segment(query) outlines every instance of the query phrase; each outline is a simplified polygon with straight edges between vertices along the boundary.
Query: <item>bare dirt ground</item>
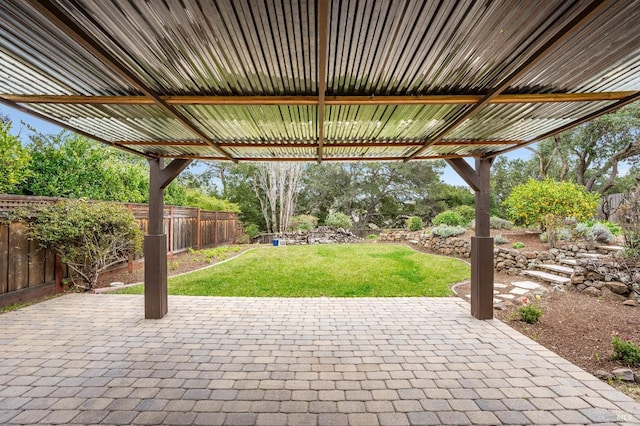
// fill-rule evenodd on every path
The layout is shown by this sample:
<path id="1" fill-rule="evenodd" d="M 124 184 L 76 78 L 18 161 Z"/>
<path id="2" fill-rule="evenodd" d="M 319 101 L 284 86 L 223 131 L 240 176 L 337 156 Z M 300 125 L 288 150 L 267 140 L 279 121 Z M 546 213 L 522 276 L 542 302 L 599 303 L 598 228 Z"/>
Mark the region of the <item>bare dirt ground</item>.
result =
<path id="1" fill-rule="evenodd" d="M 613 333 L 630 338 L 635 342 L 640 342 L 640 307 L 625 306 L 618 302 L 607 301 L 573 292 L 550 292 L 536 302 L 543 311 L 540 321 L 532 326 L 519 320 L 517 313 L 518 305 L 509 307 L 502 311 L 495 310 L 495 317 L 573 363 L 592 373 L 598 370 L 611 371 L 625 366 L 619 362 L 610 359 L 612 351 L 611 340 Z M 202 268 L 217 263 L 218 259 L 209 262 L 196 253 L 183 252 L 170 257 L 168 261 L 168 275 L 172 276 Z M 510 247 L 517 241 L 525 243 L 524 251 L 546 250 L 549 246 L 540 242 L 538 233 L 501 230 L 491 234 L 501 234 L 511 242 L 504 247 Z M 141 282 L 144 278 L 144 269 L 140 267 L 130 274 L 126 269 L 103 276 L 98 286 L 107 288 L 113 280 L 127 284 Z M 640 402 L 640 386 L 636 384 L 624 384 L 615 380 L 609 382 Z M 506 283 L 523 280 L 523 276 L 511 276 L 504 274 L 495 274 L 495 282 Z M 461 297 L 468 301 L 463 295 L 469 293 L 468 285 L 462 285 L 455 289 Z M 242 246 L 241 252 L 229 254 L 234 256 L 256 245 Z M 636 378 L 640 378 L 640 369 L 635 369 Z"/>

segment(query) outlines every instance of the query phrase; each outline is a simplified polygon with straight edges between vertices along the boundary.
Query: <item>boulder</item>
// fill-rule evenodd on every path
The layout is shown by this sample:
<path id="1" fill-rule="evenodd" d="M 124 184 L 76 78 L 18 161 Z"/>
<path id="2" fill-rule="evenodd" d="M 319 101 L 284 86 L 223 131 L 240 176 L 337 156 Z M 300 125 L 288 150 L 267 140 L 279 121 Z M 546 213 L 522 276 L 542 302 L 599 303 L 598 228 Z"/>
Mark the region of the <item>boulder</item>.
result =
<path id="1" fill-rule="evenodd" d="M 619 295 L 624 295 L 628 294 L 630 290 L 628 286 L 625 284 L 621 282 L 615 281 L 609 281 L 611 282 L 607 282 L 606 287 L 610 289 L 613 293 L 615 293 Z"/>
<path id="2" fill-rule="evenodd" d="M 597 370 L 593 372 L 593 374 L 594 376 L 602 380 L 607 380 L 612 379 L 615 377 L 612 373 L 602 370 Z"/>
<path id="3" fill-rule="evenodd" d="M 614 293 L 607 287 L 606 286 L 601 289 L 602 296 L 604 296 L 605 300 L 617 302 L 623 302 L 627 300 L 625 296 Z"/>
<path id="4" fill-rule="evenodd" d="M 628 299 L 630 300 L 625 300 L 625 301 L 621 303 L 626 306 L 636 307 L 638 306 L 638 302 L 634 301 L 636 300 Z"/>

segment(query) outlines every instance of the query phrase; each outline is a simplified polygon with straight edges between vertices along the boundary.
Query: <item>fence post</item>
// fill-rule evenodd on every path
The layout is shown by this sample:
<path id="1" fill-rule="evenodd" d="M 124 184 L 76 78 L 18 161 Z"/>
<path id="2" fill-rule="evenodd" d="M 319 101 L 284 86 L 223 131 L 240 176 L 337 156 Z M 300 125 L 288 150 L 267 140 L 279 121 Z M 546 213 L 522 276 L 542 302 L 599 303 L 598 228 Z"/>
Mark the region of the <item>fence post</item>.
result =
<path id="1" fill-rule="evenodd" d="M 197 218 L 196 231 L 197 235 L 196 240 L 196 249 L 200 251 L 201 245 L 201 209 L 197 207 Z"/>

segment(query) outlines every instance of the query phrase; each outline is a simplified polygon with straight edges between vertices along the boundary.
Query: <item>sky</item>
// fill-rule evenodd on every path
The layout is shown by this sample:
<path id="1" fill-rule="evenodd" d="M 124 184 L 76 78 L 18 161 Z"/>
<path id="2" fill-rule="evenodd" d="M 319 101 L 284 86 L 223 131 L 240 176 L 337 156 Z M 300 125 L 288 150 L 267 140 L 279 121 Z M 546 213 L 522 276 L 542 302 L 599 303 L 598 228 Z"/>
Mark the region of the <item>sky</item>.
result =
<path id="1" fill-rule="evenodd" d="M 63 130 L 62 128 L 19 111 L 5 106 L 0 106 L 0 115 L 5 115 L 9 117 L 13 124 L 12 133 L 17 134 L 21 132 L 27 132 L 24 123 L 36 129 L 39 133 L 48 134 L 56 134 Z M 460 186 L 467 186 L 465 182 L 459 176 L 451 167 L 447 165 L 441 177 L 443 182 L 451 185 Z M 508 158 L 529 158 L 530 154 L 528 150 L 520 149 L 506 154 Z"/>

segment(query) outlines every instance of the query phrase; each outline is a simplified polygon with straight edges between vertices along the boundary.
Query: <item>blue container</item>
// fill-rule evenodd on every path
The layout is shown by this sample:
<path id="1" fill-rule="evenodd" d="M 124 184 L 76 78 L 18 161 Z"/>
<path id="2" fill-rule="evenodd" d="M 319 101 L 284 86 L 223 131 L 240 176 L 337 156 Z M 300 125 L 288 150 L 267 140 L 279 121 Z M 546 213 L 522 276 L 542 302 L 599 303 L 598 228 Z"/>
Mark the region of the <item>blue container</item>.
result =
<path id="1" fill-rule="evenodd" d="M 279 246 L 279 240 L 277 239 L 273 239 L 273 243 L 272 241 L 273 246 Z"/>

